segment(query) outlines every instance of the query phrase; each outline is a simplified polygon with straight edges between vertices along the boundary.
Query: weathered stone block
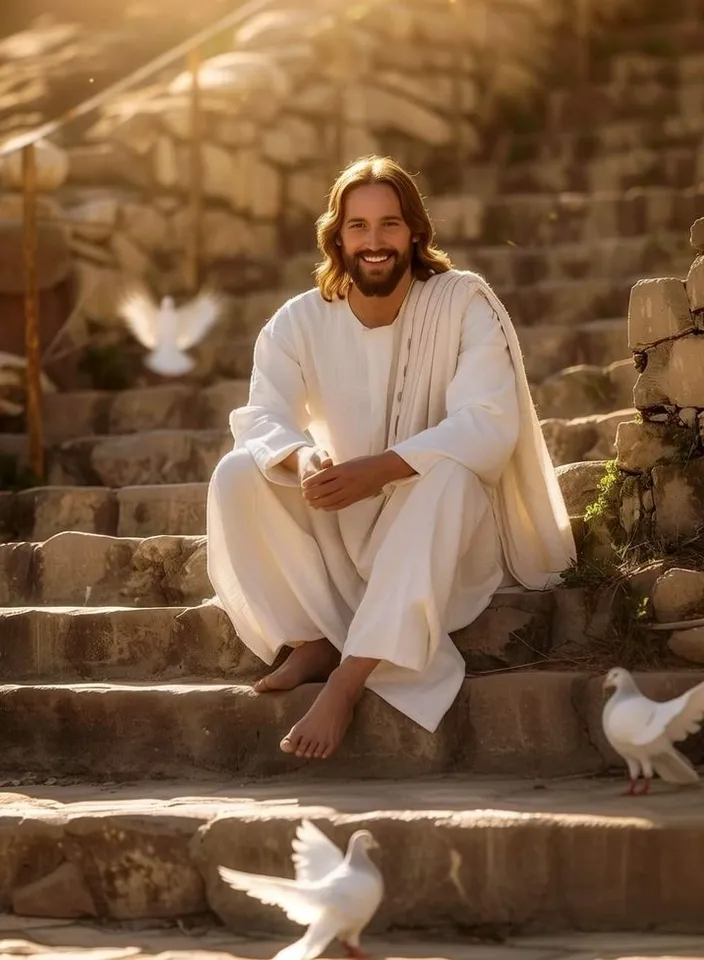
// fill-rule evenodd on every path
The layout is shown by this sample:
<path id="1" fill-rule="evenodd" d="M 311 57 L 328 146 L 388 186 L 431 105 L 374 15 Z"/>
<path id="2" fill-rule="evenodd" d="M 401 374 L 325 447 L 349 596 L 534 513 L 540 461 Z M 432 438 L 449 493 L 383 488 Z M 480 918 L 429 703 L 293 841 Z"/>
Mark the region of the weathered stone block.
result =
<path id="1" fill-rule="evenodd" d="M 587 414 L 604 413 L 612 410 L 618 406 L 614 385 L 607 371 L 600 367 L 582 364 L 567 368 L 548 378 L 541 384 L 533 388 L 533 394 L 537 409 L 541 418 L 557 417 L 564 418 L 575 418 Z"/>
<path id="2" fill-rule="evenodd" d="M 695 323 L 690 312 L 690 306 L 684 283 L 677 278 L 659 278 L 639 281 L 631 289 L 628 312 L 629 346 L 633 351 L 640 351 L 660 341 L 679 336 L 695 329 Z"/>
<path id="3" fill-rule="evenodd" d="M 691 663 L 704 664 L 704 626 L 687 630 L 674 631 L 668 642 L 668 647 L 672 653 Z"/>
<path id="4" fill-rule="evenodd" d="M 690 268 L 686 280 L 686 290 L 690 305 L 690 309 L 694 313 L 704 310 L 704 256 L 700 256 L 695 259 Z M 697 326 L 701 327 L 704 326 L 704 322 L 697 320 Z"/>
<path id="5" fill-rule="evenodd" d="M 596 500 L 599 494 L 599 484 L 604 476 L 608 460 L 595 460 L 580 462 L 559 466 L 556 471 L 565 503 L 570 516 L 582 516 L 588 506 Z"/>
<path id="6" fill-rule="evenodd" d="M 669 405 L 685 408 L 704 408 L 704 377 L 700 374 L 704 367 L 704 336 L 688 336 L 677 340 L 659 344 L 648 350 L 646 367 L 637 380 L 634 392 L 635 405 L 639 409 L 646 409 L 657 406 Z"/>
<path id="7" fill-rule="evenodd" d="M 79 868 L 74 864 L 65 862 L 48 875 L 14 891 L 12 898 L 12 908 L 14 913 L 20 916 L 28 916 L 67 919 L 86 917 L 94 917 L 98 915 L 91 893 Z"/>
<path id="8" fill-rule="evenodd" d="M 503 666 L 516 666 L 534 661 L 537 654 L 548 654 L 551 644 L 551 618 L 553 610 L 553 592 L 528 592 L 520 590 L 514 592 L 499 593 L 494 596 L 489 607 L 470 625 L 452 634 L 453 641 L 463 656 L 469 671 L 480 671 Z"/>
<path id="9" fill-rule="evenodd" d="M 699 458 L 687 464 L 677 464 L 657 466 L 652 470 L 655 513 L 655 532 L 670 542 L 696 535 L 703 526 L 704 510 L 704 458 Z"/>
<path id="10" fill-rule="evenodd" d="M 704 218 L 698 218 L 692 225 L 690 229 L 690 245 L 695 252 L 700 254 L 704 253 Z"/>
<path id="11" fill-rule="evenodd" d="M 678 568 L 672 568 L 659 577 L 653 589 L 652 601 L 656 619 L 662 623 L 672 623 L 704 616 L 704 572 Z"/>
<path id="12" fill-rule="evenodd" d="M 117 505 L 114 490 L 98 487 L 88 487 L 55 486 L 35 488 L 17 493 L 17 510 L 22 522 L 21 535 L 35 541 L 44 541 L 58 533 L 67 530 L 110 535 L 114 534 L 117 526 Z"/>
<path id="13" fill-rule="evenodd" d="M 640 479 L 629 475 L 624 481 L 620 491 L 619 522 L 628 537 L 633 535 L 638 529 L 643 519 L 643 505 Z"/>
<path id="14" fill-rule="evenodd" d="M 118 537 L 146 537 L 164 534 L 201 535 L 206 531 L 206 513 L 207 483 L 186 483 L 167 486 L 159 485 L 128 487 L 117 491 L 117 501 L 119 508 L 119 517 L 117 527 Z"/>
<path id="15" fill-rule="evenodd" d="M 695 430 L 663 423 L 643 422 L 632 420 L 620 424 L 617 431 L 616 442 L 617 460 L 619 468 L 631 473 L 645 473 L 658 464 L 684 460 L 690 456 L 697 443 L 698 436 Z"/>

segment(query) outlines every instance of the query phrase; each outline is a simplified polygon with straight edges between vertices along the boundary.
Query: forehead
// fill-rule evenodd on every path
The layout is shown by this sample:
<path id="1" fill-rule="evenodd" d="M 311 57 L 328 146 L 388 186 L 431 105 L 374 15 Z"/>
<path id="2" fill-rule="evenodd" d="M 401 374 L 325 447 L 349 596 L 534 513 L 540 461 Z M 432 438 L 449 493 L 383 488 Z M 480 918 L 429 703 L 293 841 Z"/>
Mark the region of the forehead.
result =
<path id="1" fill-rule="evenodd" d="M 400 201 L 395 189 L 387 184 L 366 184 L 354 188 L 346 194 L 344 208 L 344 216 L 345 220 L 361 219 L 370 220 L 392 217 L 402 218 L 402 213 Z"/>

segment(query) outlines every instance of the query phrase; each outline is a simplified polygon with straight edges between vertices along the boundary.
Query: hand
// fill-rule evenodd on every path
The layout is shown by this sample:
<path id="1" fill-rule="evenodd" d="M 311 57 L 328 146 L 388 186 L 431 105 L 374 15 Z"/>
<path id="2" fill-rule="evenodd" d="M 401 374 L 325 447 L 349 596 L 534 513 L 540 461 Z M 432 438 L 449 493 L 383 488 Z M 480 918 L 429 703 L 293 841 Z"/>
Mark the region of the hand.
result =
<path id="1" fill-rule="evenodd" d="M 336 465 L 330 462 L 322 470 L 307 475 L 302 481 L 303 496 L 311 508 L 331 511 L 338 510 L 370 497 L 377 496 L 389 478 L 387 464 L 378 456 L 356 458 Z"/>
<path id="2" fill-rule="evenodd" d="M 297 473 L 299 481 L 302 485 L 305 480 L 314 476 L 322 470 L 332 466 L 333 462 L 327 451 L 320 447 L 315 446 L 313 447 L 301 447 L 297 452 Z"/>

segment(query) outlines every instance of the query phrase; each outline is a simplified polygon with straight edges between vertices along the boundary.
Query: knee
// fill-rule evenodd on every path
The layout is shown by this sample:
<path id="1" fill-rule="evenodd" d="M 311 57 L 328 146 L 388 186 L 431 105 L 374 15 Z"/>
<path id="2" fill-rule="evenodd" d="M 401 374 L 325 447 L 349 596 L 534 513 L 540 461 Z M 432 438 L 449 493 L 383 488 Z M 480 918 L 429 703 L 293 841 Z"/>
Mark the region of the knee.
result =
<path id="1" fill-rule="evenodd" d="M 252 490 L 253 486 L 262 476 L 251 454 L 245 449 L 236 449 L 226 454 L 215 467 L 210 482 L 210 488 L 212 492 L 226 496 L 228 500 L 234 495 L 240 495 Z"/>

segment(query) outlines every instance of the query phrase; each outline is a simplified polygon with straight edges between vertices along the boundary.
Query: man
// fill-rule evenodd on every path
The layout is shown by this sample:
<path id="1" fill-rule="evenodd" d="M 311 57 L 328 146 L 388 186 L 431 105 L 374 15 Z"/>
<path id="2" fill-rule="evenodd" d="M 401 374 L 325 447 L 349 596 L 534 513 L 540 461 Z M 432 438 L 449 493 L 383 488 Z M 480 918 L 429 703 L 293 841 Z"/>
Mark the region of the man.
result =
<path id="1" fill-rule="evenodd" d="M 413 179 L 391 159 L 372 157 L 350 165 L 331 188 L 328 209 L 317 222 L 318 246 L 324 258 L 316 270 L 316 288 L 287 302 L 266 324 L 256 342 L 248 405 L 230 414 L 235 449 L 216 466 L 208 493 L 208 571 L 213 586 L 244 644 L 269 665 L 283 646 L 293 648 L 281 666 L 254 686 L 261 695 L 318 680 L 326 683 L 310 710 L 281 741 L 281 749 L 298 757 L 328 758 L 341 742 L 365 686 L 427 729 L 433 732 L 459 692 L 465 674 L 463 660 L 448 634 L 476 620 L 500 585 L 518 582 L 534 590 L 553 585 L 575 554 L 569 520 L 531 400 L 516 334 L 503 306 L 481 277 L 451 269 L 450 258 L 433 244 L 433 228 Z"/>

